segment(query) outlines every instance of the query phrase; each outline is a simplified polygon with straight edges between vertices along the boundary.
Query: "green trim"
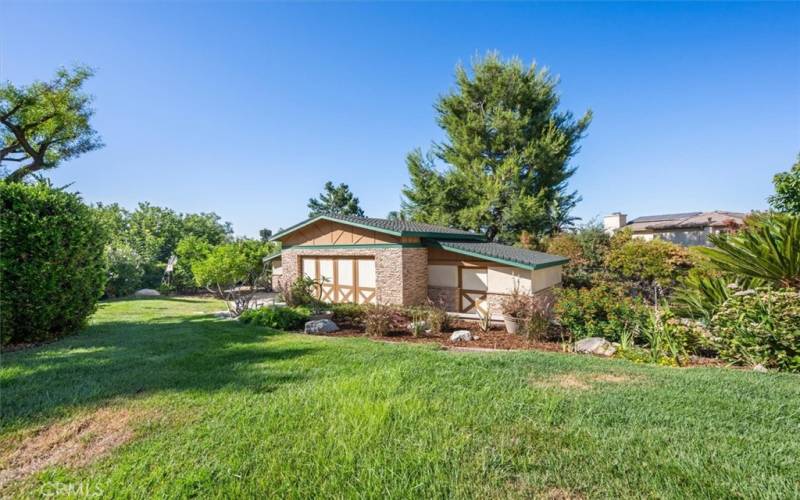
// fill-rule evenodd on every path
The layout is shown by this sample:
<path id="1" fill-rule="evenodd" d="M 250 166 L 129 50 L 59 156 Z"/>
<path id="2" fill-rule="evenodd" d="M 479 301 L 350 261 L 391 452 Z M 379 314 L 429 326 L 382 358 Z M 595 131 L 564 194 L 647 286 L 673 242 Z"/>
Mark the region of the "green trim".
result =
<path id="1" fill-rule="evenodd" d="M 268 241 L 275 241 L 279 238 L 320 220 L 326 220 L 371 230 L 400 237 L 403 235 L 399 232 L 367 225 L 342 220 L 326 215 L 320 215 L 299 223 L 284 230 L 272 236 Z"/>
<path id="2" fill-rule="evenodd" d="M 290 233 L 321 220 L 325 220 L 370 230 L 398 237 L 420 237 L 446 239 L 477 241 L 485 241 L 485 236 L 481 234 L 456 234 L 433 232 L 403 231 L 396 231 L 337 218 L 329 215 L 319 215 L 290 227 L 272 236 L 268 241 L 276 241 Z"/>
<path id="3" fill-rule="evenodd" d="M 425 245 L 418 243 L 399 243 L 395 244 L 351 244 L 329 245 L 301 245 L 285 246 L 283 250 L 294 249 L 357 249 L 361 248 L 365 249 L 376 248 L 425 248 Z"/>
<path id="4" fill-rule="evenodd" d="M 435 242 L 427 242 L 426 245 L 443 249 L 456 253 L 486 260 L 528 270 L 534 270 L 557 266 L 569 262 L 567 258 L 545 263 L 532 265 L 479 253 L 470 251 L 455 247 L 450 246 L 445 243 Z"/>
<path id="5" fill-rule="evenodd" d="M 261 261 L 265 263 L 275 259 L 281 257 L 282 251 L 278 251 L 263 258 Z"/>
<path id="6" fill-rule="evenodd" d="M 549 262 L 535 265 L 534 269 L 538 270 L 539 269 L 543 269 L 551 267 L 560 266 L 568 263 L 570 259 L 568 258 L 564 258 L 564 259 L 556 261 Z"/>

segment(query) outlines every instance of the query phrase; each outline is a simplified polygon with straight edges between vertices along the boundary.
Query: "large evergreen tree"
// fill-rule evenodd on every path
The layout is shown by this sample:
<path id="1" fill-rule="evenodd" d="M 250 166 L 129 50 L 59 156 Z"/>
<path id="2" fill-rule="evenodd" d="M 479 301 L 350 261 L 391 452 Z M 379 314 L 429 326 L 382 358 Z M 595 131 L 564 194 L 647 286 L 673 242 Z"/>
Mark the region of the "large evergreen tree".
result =
<path id="1" fill-rule="evenodd" d="M 403 189 L 404 199 L 403 209 L 412 220 L 448 225 L 484 232 L 489 239 L 514 243 L 523 230 L 535 235 L 553 233 L 570 220 L 567 214 L 580 199 L 576 192 L 568 192 L 566 182 L 576 169 L 568 163 L 578 151 L 578 144 L 591 120 L 590 110 L 577 121 L 570 112 L 559 110 L 558 79 L 534 65 L 525 68 L 519 59 L 504 61 L 494 52 L 473 62 L 472 73 L 460 65 L 456 70 L 456 89 L 440 98 L 435 105 L 438 123 L 446 133 L 448 139 L 434 145 L 432 152 L 413 151 L 407 158 L 411 184 Z M 445 170 L 437 169 L 437 162 L 444 163 Z"/>
<path id="2" fill-rule="evenodd" d="M 336 187 L 331 181 L 327 181 L 324 187 L 324 191 L 320 194 L 318 198 L 311 198 L 308 203 L 309 213 L 309 217 L 314 217 L 320 215 L 351 215 L 364 216 L 364 212 L 359 205 L 359 199 L 353 195 L 347 184 L 340 184 Z"/>

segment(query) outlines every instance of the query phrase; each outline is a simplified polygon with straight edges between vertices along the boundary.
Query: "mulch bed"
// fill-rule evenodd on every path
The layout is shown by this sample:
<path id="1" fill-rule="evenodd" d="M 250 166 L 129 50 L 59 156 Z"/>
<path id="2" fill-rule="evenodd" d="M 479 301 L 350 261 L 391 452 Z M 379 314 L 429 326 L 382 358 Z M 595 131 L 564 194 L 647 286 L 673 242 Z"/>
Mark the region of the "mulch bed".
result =
<path id="1" fill-rule="evenodd" d="M 455 321 L 441 334 L 424 333 L 415 338 L 408 330 L 391 331 L 388 335 L 374 338 L 384 342 L 430 343 L 438 344 L 445 348 L 467 347 L 472 348 L 506 350 L 536 350 L 554 352 L 563 352 L 562 344 L 555 341 L 527 340 L 523 335 L 509 334 L 502 326 L 493 326 L 489 332 L 481 332 L 476 323 L 467 321 Z M 333 337 L 364 337 L 364 330 L 343 323 L 340 330 L 326 335 Z M 475 339 L 468 342 L 453 342 L 449 340 L 451 333 L 457 330 L 470 330 Z"/>
<path id="2" fill-rule="evenodd" d="M 415 338 L 408 330 L 399 330 L 391 331 L 388 335 L 380 337 L 370 337 L 375 341 L 390 343 L 438 344 L 444 348 L 457 350 L 464 349 L 509 351 L 530 350 L 575 354 L 570 351 L 565 351 L 564 346 L 561 342 L 553 340 L 528 340 L 522 335 L 508 333 L 501 325 L 495 325 L 487 332 L 481 332 L 476 322 L 460 320 L 452 322 L 446 330 L 440 334 L 424 333 Z M 694 355 L 689 357 L 687 367 L 731 367 L 729 363 L 716 358 L 710 358 Z M 365 337 L 363 328 L 348 324 L 342 323 L 339 331 L 323 335 L 329 337 Z M 467 342 L 453 342 L 449 340 L 451 333 L 457 330 L 470 330 L 475 339 Z"/>

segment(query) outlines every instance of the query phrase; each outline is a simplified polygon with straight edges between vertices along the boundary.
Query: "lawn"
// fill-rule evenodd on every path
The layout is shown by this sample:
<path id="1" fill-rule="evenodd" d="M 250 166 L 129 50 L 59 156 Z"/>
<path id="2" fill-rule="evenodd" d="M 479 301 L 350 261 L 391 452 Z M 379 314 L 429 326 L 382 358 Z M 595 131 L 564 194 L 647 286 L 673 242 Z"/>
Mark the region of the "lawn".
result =
<path id="1" fill-rule="evenodd" d="M 9 497 L 48 494 L 181 497 L 469 497 L 738 497 L 787 498 L 800 496 L 800 376 L 711 368 L 675 369 L 554 353 L 457 353 L 423 345 L 397 345 L 356 338 L 328 338 L 282 333 L 213 318 L 221 304 L 211 300 L 173 298 L 104 302 L 85 332 L 50 345 L 2 355 L 2 423 L 0 427 L 0 482 Z"/>

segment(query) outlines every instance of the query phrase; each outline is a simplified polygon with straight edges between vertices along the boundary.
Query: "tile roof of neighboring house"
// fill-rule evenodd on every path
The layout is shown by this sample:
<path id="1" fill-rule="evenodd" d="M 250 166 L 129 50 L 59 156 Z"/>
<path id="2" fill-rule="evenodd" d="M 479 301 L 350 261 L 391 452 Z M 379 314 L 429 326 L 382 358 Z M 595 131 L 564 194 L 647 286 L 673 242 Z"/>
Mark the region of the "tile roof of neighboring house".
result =
<path id="1" fill-rule="evenodd" d="M 731 221 L 741 225 L 746 214 L 744 213 L 721 211 L 713 211 L 711 212 L 694 212 L 678 214 L 670 214 L 639 217 L 630 221 L 625 227 L 634 231 L 657 230 L 682 229 L 713 227 L 721 227 L 726 225 Z"/>
<path id="2" fill-rule="evenodd" d="M 458 241 L 450 240 L 423 240 L 425 245 L 438 247 L 452 252 L 475 257 L 525 269 L 537 269 L 566 264 L 570 260 L 564 257 L 520 248 L 493 242 Z"/>
<path id="3" fill-rule="evenodd" d="M 271 241 L 278 240 L 290 233 L 319 220 L 327 220 L 369 229 L 397 236 L 439 238 L 445 238 L 456 237 L 461 239 L 478 240 L 485 240 L 484 235 L 468 231 L 441 226 L 408 221 L 382 219 L 347 215 L 321 215 L 306 220 L 280 232 L 270 238 Z"/>

